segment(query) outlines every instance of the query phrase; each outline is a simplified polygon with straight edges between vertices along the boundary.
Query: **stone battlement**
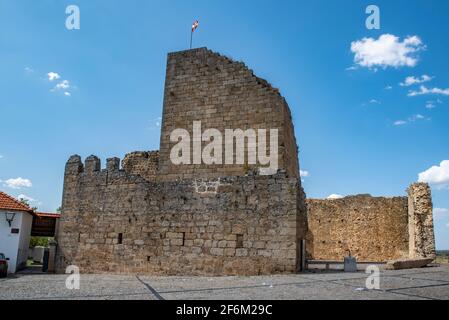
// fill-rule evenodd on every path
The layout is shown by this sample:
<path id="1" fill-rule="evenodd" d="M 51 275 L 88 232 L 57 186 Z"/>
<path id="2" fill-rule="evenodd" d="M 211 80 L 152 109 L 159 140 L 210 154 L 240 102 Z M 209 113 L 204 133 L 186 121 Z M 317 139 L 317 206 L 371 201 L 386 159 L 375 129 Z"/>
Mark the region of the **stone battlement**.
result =
<path id="1" fill-rule="evenodd" d="M 59 246 L 57 258 L 58 272 L 64 272 L 66 265 L 76 265 L 85 273 L 129 273 L 213 275 L 266 274 L 298 271 L 300 266 L 297 256 L 298 248 L 298 237 L 305 238 L 305 212 L 298 207 L 298 200 L 304 197 L 297 178 L 288 178 L 285 170 L 271 176 L 234 176 L 219 178 L 204 178 L 157 182 L 147 180 L 138 175 L 128 173 L 124 170 L 99 170 L 98 160 L 89 156 L 87 163 L 96 170 L 73 172 L 65 177 L 63 209 L 58 237 Z M 82 163 L 78 161 L 71 161 L 70 166 Z"/>
<path id="2" fill-rule="evenodd" d="M 158 167 L 159 155 L 159 151 L 154 151 L 144 152 L 139 151 L 126 154 L 121 164 L 120 158 L 115 157 L 106 159 L 106 167 L 102 170 L 101 163 L 101 159 L 94 155 L 87 157 L 83 163 L 79 155 L 74 155 L 70 157 L 66 164 L 65 173 L 67 175 L 77 175 L 82 173 L 91 174 L 98 172 L 104 172 L 115 173 L 121 171 L 131 174 L 138 175 L 148 180 L 156 180 Z"/>

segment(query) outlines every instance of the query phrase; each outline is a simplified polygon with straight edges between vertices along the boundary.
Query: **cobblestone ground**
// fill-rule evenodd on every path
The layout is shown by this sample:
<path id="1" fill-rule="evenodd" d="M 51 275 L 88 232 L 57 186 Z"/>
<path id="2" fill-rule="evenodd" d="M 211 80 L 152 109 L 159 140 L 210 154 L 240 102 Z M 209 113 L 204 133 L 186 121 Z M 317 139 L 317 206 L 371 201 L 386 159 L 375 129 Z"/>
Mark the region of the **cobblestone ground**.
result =
<path id="1" fill-rule="evenodd" d="M 291 275 L 240 277 L 160 277 L 137 275 L 81 275 L 80 290 L 68 290 L 65 285 L 66 275 L 34 274 L 19 274 L 0 280 L 0 300 L 11 299 L 117 299 L 149 300 L 192 299 L 198 300 L 203 299 L 259 299 L 263 300 L 268 299 L 363 299 L 449 299 L 449 266 L 396 271 L 381 271 L 379 290 L 369 290 L 365 289 L 366 280 L 368 275 L 363 272 L 354 273 L 332 272 L 306 273 Z"/>

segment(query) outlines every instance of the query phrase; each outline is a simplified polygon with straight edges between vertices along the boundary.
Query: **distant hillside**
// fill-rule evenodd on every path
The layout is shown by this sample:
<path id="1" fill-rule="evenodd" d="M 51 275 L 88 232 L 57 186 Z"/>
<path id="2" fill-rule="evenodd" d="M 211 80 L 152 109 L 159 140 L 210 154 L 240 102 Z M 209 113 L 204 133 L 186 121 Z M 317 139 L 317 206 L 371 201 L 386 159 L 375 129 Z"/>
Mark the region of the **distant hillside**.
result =
<path id="1" fill-rule="evenodd" d="M 449 250 L 437 250 L 436 252 L 437 256 L 435 260 L 436 263 L 449 264 Z"/>

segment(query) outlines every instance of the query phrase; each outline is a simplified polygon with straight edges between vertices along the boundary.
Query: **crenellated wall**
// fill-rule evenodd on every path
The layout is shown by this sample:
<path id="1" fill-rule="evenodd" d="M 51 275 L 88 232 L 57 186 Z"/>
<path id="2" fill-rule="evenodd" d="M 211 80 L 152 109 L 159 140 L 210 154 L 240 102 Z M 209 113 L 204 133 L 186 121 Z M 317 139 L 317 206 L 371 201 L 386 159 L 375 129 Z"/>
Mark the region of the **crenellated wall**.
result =
<path id="1" fill-rule="evenodd" d="M 58 237 L 57 272 L 63 272 L 68 265 L 77 265 L 82 273 L 96 273 L 100 272 L 127 273 L 214 275 L 249 275 L 294 272 L 299 268 L 298 239 L 305 239 L 305 212 L 298 210 L 298 200 L 303 194 L 296 178 L 287 178 L 284 171 L 272 176 L 248 176 L 211 179 L 198 179 L 164 182 L 151 182 L 141 176 L 127 172 L 119 168 L 119 160 L 115 158 L 108 160 L 106 169 L 101 169 L 100 159 L 93 156 L 88 157 L 83 165 L 79 156 L 71 156 L 66 166 L 63 201 L 63 213 L 61 217 Z"/>
<path id="2" fill-rule="evenodd" d="M 74 264 L 80 267 L 82 272 L 143 272 L 153 274 L 186 274 L 213 275 L 266 274 L 298 271 L 302 254 L 300 245 L 307 231 L 305 199 L 300 180 L 296 141 L 289 107 L 278 91 L 264 80 L 257 77 L 245 65 L 203 48 L 168 54 L 162 124 L 160 152 L 134 152 L 125 156 L 120 167 L 120 158 L 107 159 L 106 169 L 102 169 L 100 161 L 96 156 L 89 156 L 83 165 L 79 156 L 72 156 L 66 164 L 62 210 L 58 235 L 59 247 L 57 257 L 58 272 L 63 272 L 67 265 Z M 174 143 L 169 140 L 173 129 L 188 129 L 192 140 L 203 148 L 206 143 L 195 137 L 192 129 L 193 121 L 201 121 L 200 135 L 207 129 L 217 129 L 224 135 L 226 129 L 239 130 L 277 129 L 279 136 L 275 142 L 279 147 L 278 168 L 269 176 L 258 176 L 259 165 L 233 163 L 175 165 L 169 157 Z M 258 147 L 245 145 L 245 153 Z M 275 144 L 267 143 L 269 155 Z M 222 160 L 227 148 L 223 145 Z"/>

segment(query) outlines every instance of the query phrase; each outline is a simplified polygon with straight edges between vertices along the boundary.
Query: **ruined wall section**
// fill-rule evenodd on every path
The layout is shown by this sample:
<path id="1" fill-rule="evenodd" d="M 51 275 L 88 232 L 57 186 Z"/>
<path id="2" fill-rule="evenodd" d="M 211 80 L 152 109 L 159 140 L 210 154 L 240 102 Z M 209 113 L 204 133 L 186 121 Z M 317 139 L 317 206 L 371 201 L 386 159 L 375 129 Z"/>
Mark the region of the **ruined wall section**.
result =
<path id="1" fill-rule="evenodd" d="M 409 247 L 408 212 L 407 197 L 396 197 L 392 198 L 374 197 L 367 195 L 345 197 L 341 199 L 325 200 L 307 199 L 308 213 L 308 225 L 309 229 L 307 243 L 307 258 L 314 260 L 333 260 L 342 261 L 349 253 L 362 262 L 383 262 L 389 260 L 408 257 Z"/>
<path id="2" fill-rule="evenodd" d="M 188 130 L 193 138 L 192 127 L 193 121 L 202 121 L 202 131 L 211 128 L 217 129 L 224 135 L 224 129 L 268 129 L 279 129 L 279 168 L 286 170 L 289 177 L 299 177 L 299 172 L 296 142 L 289 107 L 277 89 L 273 88 L 268 82 L 255 76 L 243 63 L 237 62 L 204 48 L 180 52 L 170 53 L 168 57 L 164 98 L 164 106 L 160 150 L 160 178 L 166 180 L 200 177 L 243 176 L 253 169 L 258 169 L 247 165 L 213 165 L 197 164 L 176 166 L 170 162 L 170 150 L 175 143 L 170 143 L 170 133 L 175 129 L 180 128 Z M 203 147 L 208 143 L 202 142 Z M 223 149 L 223 160 L 225 152 Z"/>
<path id="3" fill-rule="evenodd" d="M 425 183 L 415 183 L 410 186 L 408 190 L 408 207 L 409 229 L 409 254 L 410 258 L 434 258 L 436 254 L 435 249 L 435 243 L 433 217 L 433 207 L 430 186 Z"/>
<path id="4" fill-rule="evenodd" d="M 124 170 L 128 173 L 138 175 L 150 181 L 154 181 L 157 179 L 159 162 L 159 151 L 154 151 L 146 152 L 136 151 L 138 152 L 133 152 L 126 155 L 125 156 L 122 162 L 122 166 Z"/>
<path id="5" fill-rule="evenodd" d="M 88 157 L 83 165 L 79 156 L 72 156 L 66 166 L 62 214 L 57 238 L 58 248 L 56 263 L 58 272 L 64 272 L 67 265 L 77 265 L 82 273 L 143 273 L 159 275 L 250 275 L 295 272 L 299 266 L 297 256 L 297 237 L 305 238 L 305 234 L 298 235 L 298 230 L 305 232 L 304 228 L 298 228 L 298 222 L 304 225 L 298 212 L 298 200 L 300 189 L 297 178 L 287 178 L 285 171 L 272 176 L 253 176 L 159 182 L 152 182 L 138 175 L 130 174 L 119 168 L 119 158 L 109 159 L 105 169 L 101 169 L 100 160 L 95 156 Z"/>
<path id="6" fill-rule="evenodd" d="M 283 159 L 283 166 L 287 172 L 289 172 L 294 176 L 299 177 L 299 170 L 300 166 L 299 161 L 299 149 L 297 144 L 296 139 L 292 118 L 291 111 L 286 101 L 283 98 L 283 102 L 281 105 L 282 113 L 284 118 L 283 125 L 284 123 L 283 136 L 279 145 L 280 154 L 282 155 Z"/>

